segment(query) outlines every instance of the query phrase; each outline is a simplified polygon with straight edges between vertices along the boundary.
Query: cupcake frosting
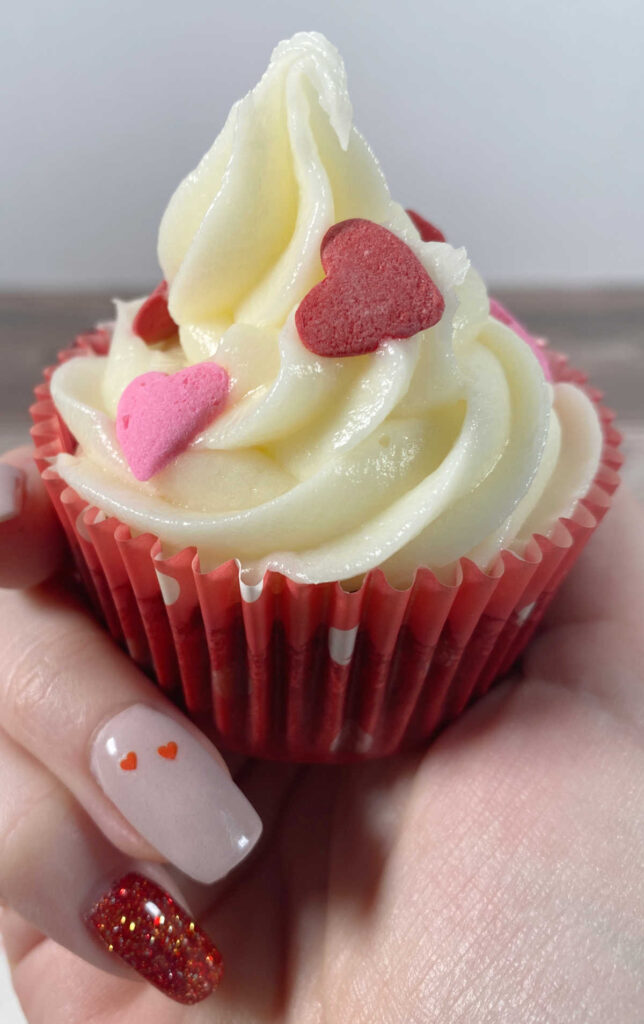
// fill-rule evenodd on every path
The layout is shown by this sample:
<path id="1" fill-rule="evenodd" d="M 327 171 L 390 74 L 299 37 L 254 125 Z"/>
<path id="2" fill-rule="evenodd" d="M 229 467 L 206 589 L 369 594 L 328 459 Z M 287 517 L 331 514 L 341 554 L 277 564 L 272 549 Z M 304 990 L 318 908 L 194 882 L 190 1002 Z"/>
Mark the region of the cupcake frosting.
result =
<path id="1" fill-rule="evenodd" d="M 463 250 L 439 241 L 424 242 L 403 208 L 392 200 L 378 162 L 353 123 L 343 64 L 336 50 L 317 33 L 301 33 L 277 46 L 257 88 L 234 106 L 215 144 L 171 198 L 160 225 L 158 253 L 177 333 L 163 341 L 147 345 L 132 327 L 143 300 L 119 302 L 109 355 L 65 362 L 52 377 L 52 398 L 79 444 L 75 454 L 58 456 L 57 472 L 85 499 L 139 531 L 159 535 L 166 553 L 196 545 L 203 570 L 236 557 L 249 579 L 272 567 L 299 581 L 351 580 L 380 565 L 394 585 L 407 586 L 419 564 L 447 574 L 463 555 L 488 569 L 503 546 L 520 551 L 533 532 L 547 532 L 558 516 L 569 515 L 594 476 L 600 457 L 601 431 L 590 400 L 572 384 L 551 384 L 525 338 L 491 314 L 487 291 Z M 384 340 L 373 353 L 339 358 L 317 356 L 303 345 L 294 320 L 299 303 L 324 276 L 319 249 L 329 227 L 352 217 L 381 224 L 409 246 L 442 294 L 445 309 L 437 324 L 406 339 Z M 117 411 L 122 394 L 135 378 L 150 372 L 172 373 L 211 360 L 228 371 L 230 390 L 224 411 L 162 469 L 146 481 L 136 480 L 116 436 Z"/>

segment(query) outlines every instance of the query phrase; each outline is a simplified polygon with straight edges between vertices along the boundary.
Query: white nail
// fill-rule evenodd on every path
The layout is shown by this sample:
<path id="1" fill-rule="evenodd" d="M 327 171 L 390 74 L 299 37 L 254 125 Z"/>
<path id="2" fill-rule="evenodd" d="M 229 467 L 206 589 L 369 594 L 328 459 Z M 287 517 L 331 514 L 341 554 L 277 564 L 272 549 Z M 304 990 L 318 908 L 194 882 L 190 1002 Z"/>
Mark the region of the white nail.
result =
<path id="1" fill-rule="evenodd" d="M 200 882 L 211 883 L 223 877 L 250 852 L 261 834 L 261 822 L 255 810 L 208 747 L 171 717 L 144 705 L 133 705 L 117 715 L 101 728 L 94 742 L 91 755 L 92 770 L 102 789 L 134 827 L 174 865 Z"/>

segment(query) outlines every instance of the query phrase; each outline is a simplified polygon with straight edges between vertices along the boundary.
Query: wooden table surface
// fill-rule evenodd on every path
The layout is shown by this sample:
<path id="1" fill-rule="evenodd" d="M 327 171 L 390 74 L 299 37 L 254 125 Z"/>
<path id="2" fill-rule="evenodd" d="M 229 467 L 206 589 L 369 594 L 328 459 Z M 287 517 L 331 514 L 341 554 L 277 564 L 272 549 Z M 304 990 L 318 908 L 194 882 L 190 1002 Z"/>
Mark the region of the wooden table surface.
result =
<path id="1" fill-rule="evenodd" d="M 644 286 L 640 288 L 554 291 L 538 289 L 497 290 L 498 297 L 537 333 L 549 338 L 554 347 L 569 354 L 573 363 L 587 371 L 595 385 L 605 391 L 607 404 L 617 410 L 619 427 L 624 431 L 627 460 L 625 476 L 644 500 Z M 30 421 L 27 410 L 31 400 L 31 390 L 40 377 L 42 369 L 75 335 L 112 315 L 111 295 L 132 296 L 132 288 L 122 287 L 109 292 L 72 294 L 0 293 L 0 351 L 3 369 L 0 381 L 0 447 L 5 448 L 20 443 L 27 437 Z"/>

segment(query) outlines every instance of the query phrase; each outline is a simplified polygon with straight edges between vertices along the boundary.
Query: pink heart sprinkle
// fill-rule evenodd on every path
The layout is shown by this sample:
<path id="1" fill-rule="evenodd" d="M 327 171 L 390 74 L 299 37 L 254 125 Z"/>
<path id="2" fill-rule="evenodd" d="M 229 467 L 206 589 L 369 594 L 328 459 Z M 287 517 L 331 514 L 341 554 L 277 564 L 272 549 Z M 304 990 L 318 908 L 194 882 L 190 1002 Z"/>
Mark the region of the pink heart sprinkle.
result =
<path id="1" fill-rule="evenodd" d="M 136 377 L 123 391 L 117 409 L 116 434 L 131 471 L 138 480 L 145 481 L 157 473 L 186 448 L 197 434 L 208 426 L 223 411 L 229 388 L 229 376 L 224 368 L 213 362 L 203 362 L 188 367 L 172 375 L 151 371 Z"/>
<path id="2" fill-rule="evenodd" d="M 490 312 L 491 316 L 508 326 L 521 338 L 525 341 L 534 353 L 544 372 L 546 380 L 551 381 L 552 376 L 546 355 L 543 350 L 539 345 L 535 336 L 531 335 L 523 325 L 513 317 L 511 313 L 500 303 L 497 300 L 490 298 Z"/>

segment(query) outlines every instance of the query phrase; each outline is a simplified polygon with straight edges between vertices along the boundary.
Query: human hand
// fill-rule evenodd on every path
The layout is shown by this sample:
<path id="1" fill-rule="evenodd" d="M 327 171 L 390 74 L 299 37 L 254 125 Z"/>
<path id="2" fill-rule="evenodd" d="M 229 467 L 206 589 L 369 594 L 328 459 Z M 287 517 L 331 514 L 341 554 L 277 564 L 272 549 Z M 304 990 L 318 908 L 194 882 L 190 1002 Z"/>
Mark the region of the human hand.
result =
<path id="1" fill-rule="evenodd" d="M 90 962 L 124 976 L 124 962 L 172 997 L 188 1004 L 206 997 L 217 983 L 221 972 L 219 952 L 183 908 L 182 887 L 160 864 L 163 860 L 204 884 L 222 879 L 251 851 L 261 832 L 261 821 L 232 779 L 221 756 L 198 728 L 187 720 L 89 618 L 79 598 L 59 580 L 0 597 L 0 645 L 4 661 L 0 676 L 0 896 L 51 937 Z M 54 516 L 31 458 L 18 451 L 0 463 L 0 583 L 26 586 L 51 573 L 62 550 Z"/>
<path id="2" fill-rule="evenodd" d="M 644 1010 L 644 888 L 642 878 L 644 759 L 641 740 L 644 711 L 642 608 L 644 604 L 644 515 L 632 499 L 622 493 L 557 599 L 515 678 L 499 685 L 422 753 L 349 767 L 301 767 L 248 761 L 236 767 L 236 778 L 264 821 L 265 835 L 253 858 L 229 881 L 187 891 L 202 923 L 216 938 L 226 960 L 226 980 L 215 997 L 189 1009 L 170 1003 L 152 988 L 106 974 L 74 956 L 10 911 L 3 924 L 15 985 L 31 1024 L 84 1024 L 88 1021 L 178 1024 L 182 1021 L 246 1024 L 265 1022 L 352 1024 L 439 1021 L 443 1024 L 528 1024 L 636 1024 Z M 105 643 L 106 672 L 123 657 Z M 24 595 L 7 599 L 32 602 L 39 597 Z"/>

